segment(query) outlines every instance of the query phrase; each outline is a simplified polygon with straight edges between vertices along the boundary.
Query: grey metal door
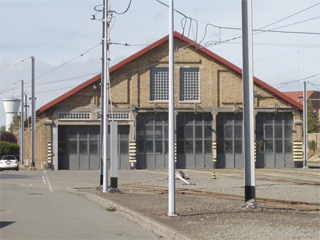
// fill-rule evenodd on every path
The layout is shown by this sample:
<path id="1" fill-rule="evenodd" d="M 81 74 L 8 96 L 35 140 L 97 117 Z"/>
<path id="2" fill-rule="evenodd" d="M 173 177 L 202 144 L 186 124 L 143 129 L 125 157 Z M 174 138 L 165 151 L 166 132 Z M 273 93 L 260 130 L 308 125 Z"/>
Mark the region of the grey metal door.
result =
<path id="1" fill-rule="evenodd" d="M 242 137 L 243 135 L 243 122 L 241 113 L 219 113 L 217 116 L 217 153 L 218 151 L 217 158 L 217 168 L 243 168 L 244 164 L 243 145 Z"/>
<path id="2" fill-rule="evenodd" d="M 159 113 L 142 113 L 138 114 L 137 119 L 137 169 L 161 169 L 167 167 L 168 151 L 168 114 L 163 112 Z"/>
<path id="3" fill-rule="evenodd" d="M 189 113 L 179 113 L 177 119 L 177 168 L 185 169 L 200 168 L 206 168 L 213 169 L 212 152 L 212 117 L 211 113 L 203 113 L 199 114 Z"/>
<path id="4" fill-rule="evenodd" d="M 280 113 L 277 112 L 273 113 L 258 113 L 256 119 L 256 135 L 257 157 L 256 168 L 289 168 L 294 166 L 293 161 L 292 147 L 293 143 L 293 117 L 291 113 Z"/>

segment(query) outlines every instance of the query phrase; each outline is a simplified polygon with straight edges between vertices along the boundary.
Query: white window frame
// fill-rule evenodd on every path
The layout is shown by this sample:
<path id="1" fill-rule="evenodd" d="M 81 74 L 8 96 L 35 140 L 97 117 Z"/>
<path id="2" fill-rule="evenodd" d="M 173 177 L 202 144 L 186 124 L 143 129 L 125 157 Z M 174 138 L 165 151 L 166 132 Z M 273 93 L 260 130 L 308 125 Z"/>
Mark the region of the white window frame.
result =
<path id="1" fill-rule="evenodd" d="M 168 102 L 169 100 L 169 71 L 168 67 L 156 67 L 150 69 L 150 101 L 153 102 Z"/>
<path id="2" fill-rule="evenodd" d="M 116 112 L 110 113 L 109 111 L 109 115 L 108 120 L 130 120 L 130 113 L 126 112 Z M 102 119 L 101 118 L 101 112 L 98 112 L 97 115 L 98 120 Z"/>
<path id="3" fill-rule="evenodd" d="M 61 120 L 91 120 L 91 113 L 85 112 L 59 112 L 58 115 L 58 119 Z"/>
<path id="4" fill-rule="evenodd" d="M 193 102 L 197 103 L 200 102 L 200 69 L 196 67 L 192 67 L 194 68 L 180 68 L 180 101 L 178 102 Z M 184 73 L 188 71 L 189 69 L 189 75 L 191 76 L 186 76 Z M 197 96 L 193 97 L 190 97 L 191 94 Z M 194 78 L 198 77 L 197 78 L 197 79 Z M 195 89 L 196 86 L 196 91 Z"/>

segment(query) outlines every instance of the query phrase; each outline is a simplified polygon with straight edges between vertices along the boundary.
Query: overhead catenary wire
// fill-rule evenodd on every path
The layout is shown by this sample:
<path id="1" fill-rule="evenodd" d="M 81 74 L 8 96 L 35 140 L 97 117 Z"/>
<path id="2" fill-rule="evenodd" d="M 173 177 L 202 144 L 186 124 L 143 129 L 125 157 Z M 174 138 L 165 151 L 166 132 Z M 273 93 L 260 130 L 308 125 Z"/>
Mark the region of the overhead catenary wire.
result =
<path id="1" fill-rule="evenodd" d="M 94 46 L 86 51 L 82 53 L 76 57 L 66 62 L 51 70 L 41 75 L 36 77 L 36 79 L 38 79 L 58 69 L 66 65 L 79 58 L 84 56 L 87 53 L 94 49 L 100 45 L 101 45 L 101 41 L 100 43 Z"/>
<path id="2" fill-rule="evenodd" d="M 115 13 L 119 15 L 125 14 L 127 11 L 128 13 L 128 11 L 130 8 L 132 1 L 133 0 L 130 0 L 129 4 L 128 5 L 126 10 L 120 13 L 116 11 L 112 10 L 111 12 Z"/>

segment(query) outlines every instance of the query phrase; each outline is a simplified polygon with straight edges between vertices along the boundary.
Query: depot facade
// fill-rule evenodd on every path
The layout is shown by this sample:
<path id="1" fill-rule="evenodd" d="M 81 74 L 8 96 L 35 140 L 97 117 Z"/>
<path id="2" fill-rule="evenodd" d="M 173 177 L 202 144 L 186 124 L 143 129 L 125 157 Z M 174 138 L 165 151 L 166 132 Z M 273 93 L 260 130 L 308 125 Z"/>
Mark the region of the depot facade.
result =
<path id="1" fill-rule="evenodd" d="M 176 168 L 244 168 L 243 122 L 242 71 L 236 66 L 217 55 L 175 32 L 175 132 Z M 168 101 L 169 97 L 168 80 L 168 35 L 114 66 L 110 69 L 111 89 L 109 96 L 109 121 L 118 121 L 118 135 L 119 169 L 159 169 L 168 167 Z M 68 92 L 40 108 L 37 113 L 38 120 L 36 136 L 37 142 L 36 165 L 47 161 L 53 169 L 98 169 L 100 161 L 99 154 L 101 146 L 100 137 L 101 105 L 101 75 L 97 75 Z M 302 105 L 258 79 L 254 77 L 254 99 L 256 159 L 256 168 L 289 168 L 302 166 L 302 123 L 301 119 Z"/>

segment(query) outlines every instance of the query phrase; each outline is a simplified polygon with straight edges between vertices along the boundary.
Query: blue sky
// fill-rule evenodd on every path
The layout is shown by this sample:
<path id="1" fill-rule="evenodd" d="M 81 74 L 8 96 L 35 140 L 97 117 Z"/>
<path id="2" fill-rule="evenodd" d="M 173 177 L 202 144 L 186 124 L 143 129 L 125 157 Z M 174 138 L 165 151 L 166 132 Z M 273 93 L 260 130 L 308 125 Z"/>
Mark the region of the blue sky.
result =
<path id="1" fill-rule="evenodd" d="M 101 45 L 102 25 L 99 20 L 94 21 L 90 20 L 90 16 L 96 13 L 94 7 L 103 3 L 103 0 L 0 0 L 0 92 L 1 100 L 10 97 L 12 88 L 13 96 L 20 98 L 20 79 L 26 80 L 26 93 L 31 96 L 31 56 L 35 56 L 37 109 L 50 101 L 97 74 L 101 71 Z M 320 84 L 320 0 L 253 0 L 253 28 L 258 29 L 273 23 L 278 22 L 264 29 L 270 29 L 281 27 L 276 31 L 283 31 L 287 32 L 268 32 L 254 35 L 254 75 L 274 87 L 282 91 L 301 91 L 303 86 L 303 80 L 292 83 L 292 81 L 306 78 L 312 84 Z M 232 30 L 226 28 L 241 28 L 241 0 L 174 0 L 175 9 L 194 19 L 190 25 L 190 21 L 182 21 L 183 17 L 175 12 L 175 30 L 181 33 L 185 23 L 185 34 L 190 38 L 199 42 L 206 32 L 206 37 L 201 44 L 222 57 L 242 68 L 241 39 L 223 42 L 242 35 L 240 30 Z M 164 6 L 155 0 L 132 0 L 131 6 L 127 13 L 121 15 L 113 14 L 111 37 L 111 43 L 127 43 L 131 46 L 111 44 L 110 48 L 111 66 L 168 34 L 168 8 Z M 111 9 L 121 13 L 127 8 L 129 0 L 111 0 Z M 0 107 L 0 125 L 5 125 L 5 116 L 3 106 L 1 102 Z M 308 85 L 309 90 L 319 90 L 319 86 Z M 222 28 L 211 27 L 204 28 L 208 22 Z M 101 12 L 95 18 L 101 19 Z M 286 33 L 290 31 L 300 33 Z M 306 31 L 310 34 L 301 34 Z M 167 0 L 162 1 L 168 5 Z"/>

